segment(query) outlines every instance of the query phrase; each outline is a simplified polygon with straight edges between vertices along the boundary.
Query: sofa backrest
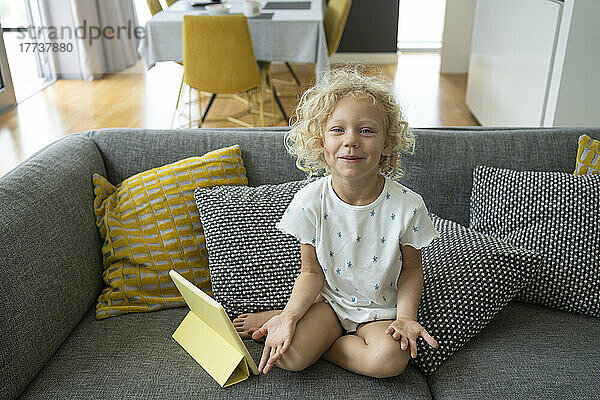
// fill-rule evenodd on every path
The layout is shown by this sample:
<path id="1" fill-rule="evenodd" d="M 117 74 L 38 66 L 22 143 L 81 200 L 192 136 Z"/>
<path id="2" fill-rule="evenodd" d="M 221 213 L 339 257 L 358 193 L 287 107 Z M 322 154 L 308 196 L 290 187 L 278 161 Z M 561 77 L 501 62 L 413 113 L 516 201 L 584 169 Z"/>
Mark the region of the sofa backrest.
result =
<path id="1" fill-rule="evenodd" d="M 462 128 L 414 129 L 417 139 L 417 146 L 413 155 L 406 155 L 403 159 L 404 177 L 399 181 L 422 195 L 429 211 L 468 226 L 469 206 L 473 169 L 477 164 L 521 170 L 574 172 L 578 136 L 585 133 L 593 137 L 600 137 L 600 128 L 578 128 L 539 129 L 531 128 L 514 129 L 498 128 Z M 138 172 L 222 147 L 239 144 L 246 167 L 250 186 L 270 184 L 305 178 L 305 174 L 296 168 L 294 159 L 286 153 L 283 143 L 283 136 L 288 128 L 239 128 L 165 131 L 161 130 L 107 129 L 89 133 L 90 137 L 97 145 L 104 159 L 109 180 L 115 184 Z"/>
<path id="2" fill-rule="evenodd" d="M 518 170 L 541 171 L 557 171 L 574 173 L 579 135 L 586 134 L 593 137 L 600 137 L 600 128 L 549 128 L 545 129 L 527 128 L 477 128 L 448 128 L 416 130 L 417 138 L 417 147 L 414 155 L 405 157 L 406 175 L 402 182 L 422 195 L 429 210 L 443 217 L 468 226 L 469 220 L 469 208 L 473 170 L 477 165 L 481 165 Z"/>
<path id="3" fill-rule="evenodd" d="M 256 129 L 238 128 L 218 129 L 162 130 L 116 129 L 106 129 L 90 132 L 89 136 L 97 145 L 104 159 L 107 173 L 107 178 L 111 183 L 115 184 L 134 174 L 188 157 L 196 156 L 220 148 L 240 144 L 250 186 L 304 179 L 304 173 L 296 168 L 294 159 L 286 153 L 283 143 L 283 135 L 288 129 L 284 128 L 264 128 Z"/>

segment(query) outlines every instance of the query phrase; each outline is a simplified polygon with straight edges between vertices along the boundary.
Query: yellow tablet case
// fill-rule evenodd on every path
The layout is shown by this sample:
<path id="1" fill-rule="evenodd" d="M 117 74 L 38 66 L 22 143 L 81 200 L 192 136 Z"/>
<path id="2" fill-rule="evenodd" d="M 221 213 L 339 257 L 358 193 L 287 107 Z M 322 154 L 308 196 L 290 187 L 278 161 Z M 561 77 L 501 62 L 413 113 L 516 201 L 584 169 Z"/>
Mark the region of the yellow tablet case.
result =
<path id="1" fill-rule="evenodd" d="M 222 306 L 216 301 L 172 269 L 169 274 L 190 308 L 190 312 L 185 317 L 172 336 L 183 348 L 187 352 L 224 388 L 247 379 L 251 373 L 258 374 L 257 367 Z"/>

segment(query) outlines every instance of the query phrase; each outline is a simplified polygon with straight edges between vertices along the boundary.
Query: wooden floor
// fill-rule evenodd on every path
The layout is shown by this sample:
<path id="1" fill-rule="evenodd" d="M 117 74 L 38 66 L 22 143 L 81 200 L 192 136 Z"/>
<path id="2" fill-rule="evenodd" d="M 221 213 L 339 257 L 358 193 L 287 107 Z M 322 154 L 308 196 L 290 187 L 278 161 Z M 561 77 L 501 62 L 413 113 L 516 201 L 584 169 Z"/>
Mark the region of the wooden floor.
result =
<path id="1" fill-rule="evenodd" d="M 16 107 L 0 116 L 0 176 L 46 145 L 68 134 L 97 128 L 112 127 L 170 128 L 182 74 L 182 67 L 175 63 L 161 63 L 147 72 L 140 60 L 135 66 L 121 73 L 108 75 L 103 79 L 92 82 L 61 80 L 24 101 Z M 374 66 L 393 79 L 393 85 L 404 111 L 407 120 L 412 127 L 471 126 L 478 124 L 465 105 L 466 75 L 448 75 L 439 73 L 439 53 L 406 53 L 399 56 L 397 64 Z M 302 82 L 302 88 L 279 86 L 279 91 L 288 115 L 292 115 L 299 94 L 314 82 L 313 64 L 294 64 Z M 234 112 L 244 108 L 234 100 L 217 98 L 210 114 Z M 288 80 L 292 79 L 283 64 L 273 64 L 272 69 L 275 79 Z M 204 125 L 208 127 L 236 126 L 228 122 L 212 122 Z M 274 123 L 267 121 L 271 125 L 287 125 L 281 118 Z M 183 125 L 183 120 L 177 116 L 175 125 Z M 267 111 L 271 110 L 272 103 L 265 106 Z M 180 111 L 188 110 L 183 106 Z"/>

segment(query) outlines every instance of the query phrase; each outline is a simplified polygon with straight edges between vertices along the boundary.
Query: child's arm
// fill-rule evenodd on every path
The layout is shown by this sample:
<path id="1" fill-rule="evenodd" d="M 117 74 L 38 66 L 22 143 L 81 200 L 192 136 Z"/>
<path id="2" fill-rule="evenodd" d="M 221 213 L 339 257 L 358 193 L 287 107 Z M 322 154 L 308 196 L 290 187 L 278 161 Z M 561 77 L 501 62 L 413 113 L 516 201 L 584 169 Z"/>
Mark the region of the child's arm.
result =
<path id="1" fill-rule="evenodd" d="M 402 256 L 402 270 L 397 283 L 397 318 L 406 317 L 416 320 L 423 287 L 423 275 L 421 250 L 418 250 L 413 247 L 408 245 L 401 246 Z"/>
<path id="2" fill-rule="evenodd" d="M 266 374 L 287 349 L 292 340 L 296 325 L 313 303 L 324 284 L 325 277 L 317 258 L 315 248 L 311 245 L 301 243 L 301 258 L 302 262 L 300 275 L 296 278 L 291 295 L 282 313 L 269 319 L 263 326 L 252 335 L 253 340 L 258 340 L 266 334 L 265 345 L 258 370 Z"/>
<path id="3" fill-rule="evenodd" d="M 282 313 L 290 316 L 295 322 L 299 321 L 313 303 L 324 284 L 325 277 L 319 262 L 318 263 L 315 247 L 308 244 L 301 244 L 301 272 L 295 281 L 293 289 L 289 299 Z"/>
<path id="4" fill-rule="evenodd" d="M 420 324 L 416 320 L 423 287 L 423 276 L 421 250 L 417 250 L 413 246 L 405 245 L 401 247 L 403 259 L 403 264 L 401 273 L 397 283 L 397 319 L 387 328 L 386 333 L 390 335 L 396 340 L 400 340 L 402 350 L 406 350 L 410 347 L 412 357 L 416 359 L 417 353 L 417 339 L 420 335 L 431 347 L 437 348 L 438 344 Z"/>

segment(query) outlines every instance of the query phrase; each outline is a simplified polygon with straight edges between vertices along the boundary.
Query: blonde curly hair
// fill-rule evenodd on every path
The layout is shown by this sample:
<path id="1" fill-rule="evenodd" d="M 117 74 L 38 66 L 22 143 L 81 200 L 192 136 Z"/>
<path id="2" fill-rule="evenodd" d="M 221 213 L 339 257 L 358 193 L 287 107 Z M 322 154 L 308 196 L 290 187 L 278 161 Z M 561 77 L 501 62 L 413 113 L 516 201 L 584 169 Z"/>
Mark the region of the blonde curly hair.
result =
<path id="1" fill-rule="evenodd" d="M 349 95 L 358 98 L 367 98 L 381 111 L 386 139 L 390 149 L 389 156 L 381 156 L 379 163 L 379 172 L 393 178 L 398 178 L 405 175 L 400 167 L 403 152 L 414 152 L 415 142 L 415 136 L 408 129 L 408 125 L 392 90 L 392 83 L 380 73 L 376 75 L 366 75 L 364 65 L 354 65 L 332 69 L 324 74 L 320 82 L 303 93 L 292 119 L 291 129 L 285 136 L 285 147 L 290 154 L 296 157 L 296 163 L 297 167 L 312 176 L 331 172 L 323 153 L 324 126 L 339 100 Z"/>

